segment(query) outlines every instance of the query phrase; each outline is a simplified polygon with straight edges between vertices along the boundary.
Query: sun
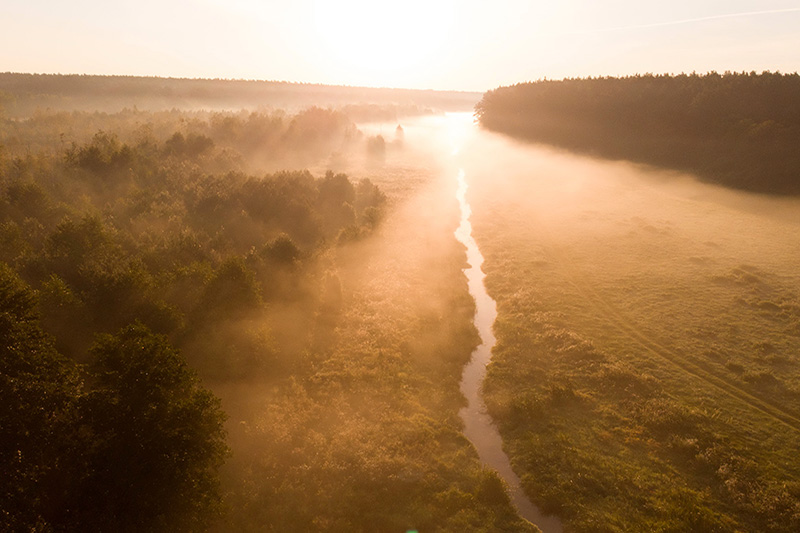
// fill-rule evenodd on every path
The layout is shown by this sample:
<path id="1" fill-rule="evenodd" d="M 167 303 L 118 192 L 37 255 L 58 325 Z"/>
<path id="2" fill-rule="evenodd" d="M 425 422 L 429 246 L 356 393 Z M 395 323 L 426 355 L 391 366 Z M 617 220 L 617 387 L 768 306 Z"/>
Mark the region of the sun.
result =
<path id="1" fill-rule="evenodd" d="M 368 79 L 370 75 L 378 78 L 412 72 L 416 69 L 431 66 L 441 53 L 446 42 L 455 11 L 455 1 L 416 0 L 391 1 L 369 0 L 346 0 L 342 1 L 318 0 L 315 5 L 315 24 L 321 52 L 328 62 L 333 62 L 328 67 L 338 68 L 358 79 Z"/>

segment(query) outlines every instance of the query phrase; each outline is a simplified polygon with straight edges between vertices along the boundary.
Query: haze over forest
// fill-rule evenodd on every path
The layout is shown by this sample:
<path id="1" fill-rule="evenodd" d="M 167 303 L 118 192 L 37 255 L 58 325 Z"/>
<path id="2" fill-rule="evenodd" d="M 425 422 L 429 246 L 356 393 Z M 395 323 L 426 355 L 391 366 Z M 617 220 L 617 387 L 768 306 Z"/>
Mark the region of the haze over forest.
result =
<path id="1" fill-rule="evenodd" d="M 86 0 L 63 5 L 34 0 L 5 7 L 0 36 L 0 481 L 1 531 L 613 532 L 794 532 L 800 530 L 800 194 L 800 5 L 792 1 L 679 1 L 654 7 L 631 2 L 423 2 L 146 1 L 124 6 Z"/>

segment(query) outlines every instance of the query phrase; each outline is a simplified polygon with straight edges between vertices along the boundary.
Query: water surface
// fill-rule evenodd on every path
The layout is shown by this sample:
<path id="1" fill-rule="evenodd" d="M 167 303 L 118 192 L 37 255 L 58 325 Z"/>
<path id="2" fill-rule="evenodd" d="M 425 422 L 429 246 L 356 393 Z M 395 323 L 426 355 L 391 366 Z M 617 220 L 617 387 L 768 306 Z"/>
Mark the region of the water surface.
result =
<path id="1" fill-rule="evenodd" d="M 467 249 L 468 268 L 463 270 L 468 280 L 469 291 L 476 303 L 475 325 L 483 342 L 474 350 L 470 361 L 464 369 L 460 387 L 468 402 L 468 406 L 460 410 L 459 414 L 465 424 L 464 433 L 475 447 L 482 462 L 496 471 L 508 486 L 511 498 L 521 516 L 536 525 L 545 533 L 559 533 L 563 530 L 560 520 L 556 517 L 543 515 L 539 509 L 531 503 L 522 490 L 520 480 L 511 467 L 509 459 L 502 448 L 502 439 L 486 409 L 480 393 L 487 366 L 491 358 L 491 351 L 496 341 L 492 328 L 497 316 L 496 303 L 488 294 L 484 285 L 484 274 L 482 270 L 483 257 L 473 237 L 470 220 L 471 209 L 466 197 L 468 187 L 464 170 L 458 172 L 458 186 L 456 194 L 461 210 L 461 222 L 454 235 Z"/>

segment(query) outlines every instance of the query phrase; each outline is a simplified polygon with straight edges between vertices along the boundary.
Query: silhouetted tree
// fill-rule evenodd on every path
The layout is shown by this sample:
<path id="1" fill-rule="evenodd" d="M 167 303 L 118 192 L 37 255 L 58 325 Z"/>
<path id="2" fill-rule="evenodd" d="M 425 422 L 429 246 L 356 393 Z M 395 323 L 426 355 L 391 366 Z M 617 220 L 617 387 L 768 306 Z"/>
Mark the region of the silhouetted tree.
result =
<path id="1" fill-rule="evenodd" d="M 56 353 L 52 340 L 39 327 L 35 293 L 6 265 L 0 263 L 0 429 L 0 470 L 2 474 L 0 485 L 0 531 L 46 530 L 53 514 L 61 510 L 61 503 L 66 496 L 70 485 L 69 475 L 81 448 L 76 438 L 76 420 L 82 384 L 75 364 Z"/>
<path id="2" fill-rule="evenodd" d="M 40 329 L 35 293 L 4 264 L 0 264 L 0 463 L 3 477 L 0 486 L 0 530 L 7 531 L 195 531 L 204 529 L 220 504 L 216 473 L 226 453 L 219 400 L 203 388 L 165 337 L 152 334 L 143 324 L 129 326 L 116 335 L 101 335 L 91 351 L 94 361 L 89 375 L 56 351 L 52 339 Z"/>

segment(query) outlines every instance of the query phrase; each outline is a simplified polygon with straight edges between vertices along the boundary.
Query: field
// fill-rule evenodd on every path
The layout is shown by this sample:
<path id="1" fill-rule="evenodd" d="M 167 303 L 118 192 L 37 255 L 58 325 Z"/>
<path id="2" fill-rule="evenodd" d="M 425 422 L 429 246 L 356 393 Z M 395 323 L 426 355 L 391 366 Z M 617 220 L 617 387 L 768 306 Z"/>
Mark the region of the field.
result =
<path id="1" fill-rule="evenodd" d="M 799 201 L 742 194 L 696 183 L 688 177 L 648 168 L 575 156 L 540 146 L 517 144 L 485 132 L 474 137 L 465 166 L 471 189 L 475 235 L 484 255 L 489 293 L 498 301 L 497 344 L 485 387 L 489 409 L 501 427 L 511 459 L 534 501 L 561 516 L 572 531 L 793 531 L 800 522 L 800 461 L 796 460 L 800 424 L 800 279 L 796 267 L 800 258 L 796 237 L 800 222 Z"/>

